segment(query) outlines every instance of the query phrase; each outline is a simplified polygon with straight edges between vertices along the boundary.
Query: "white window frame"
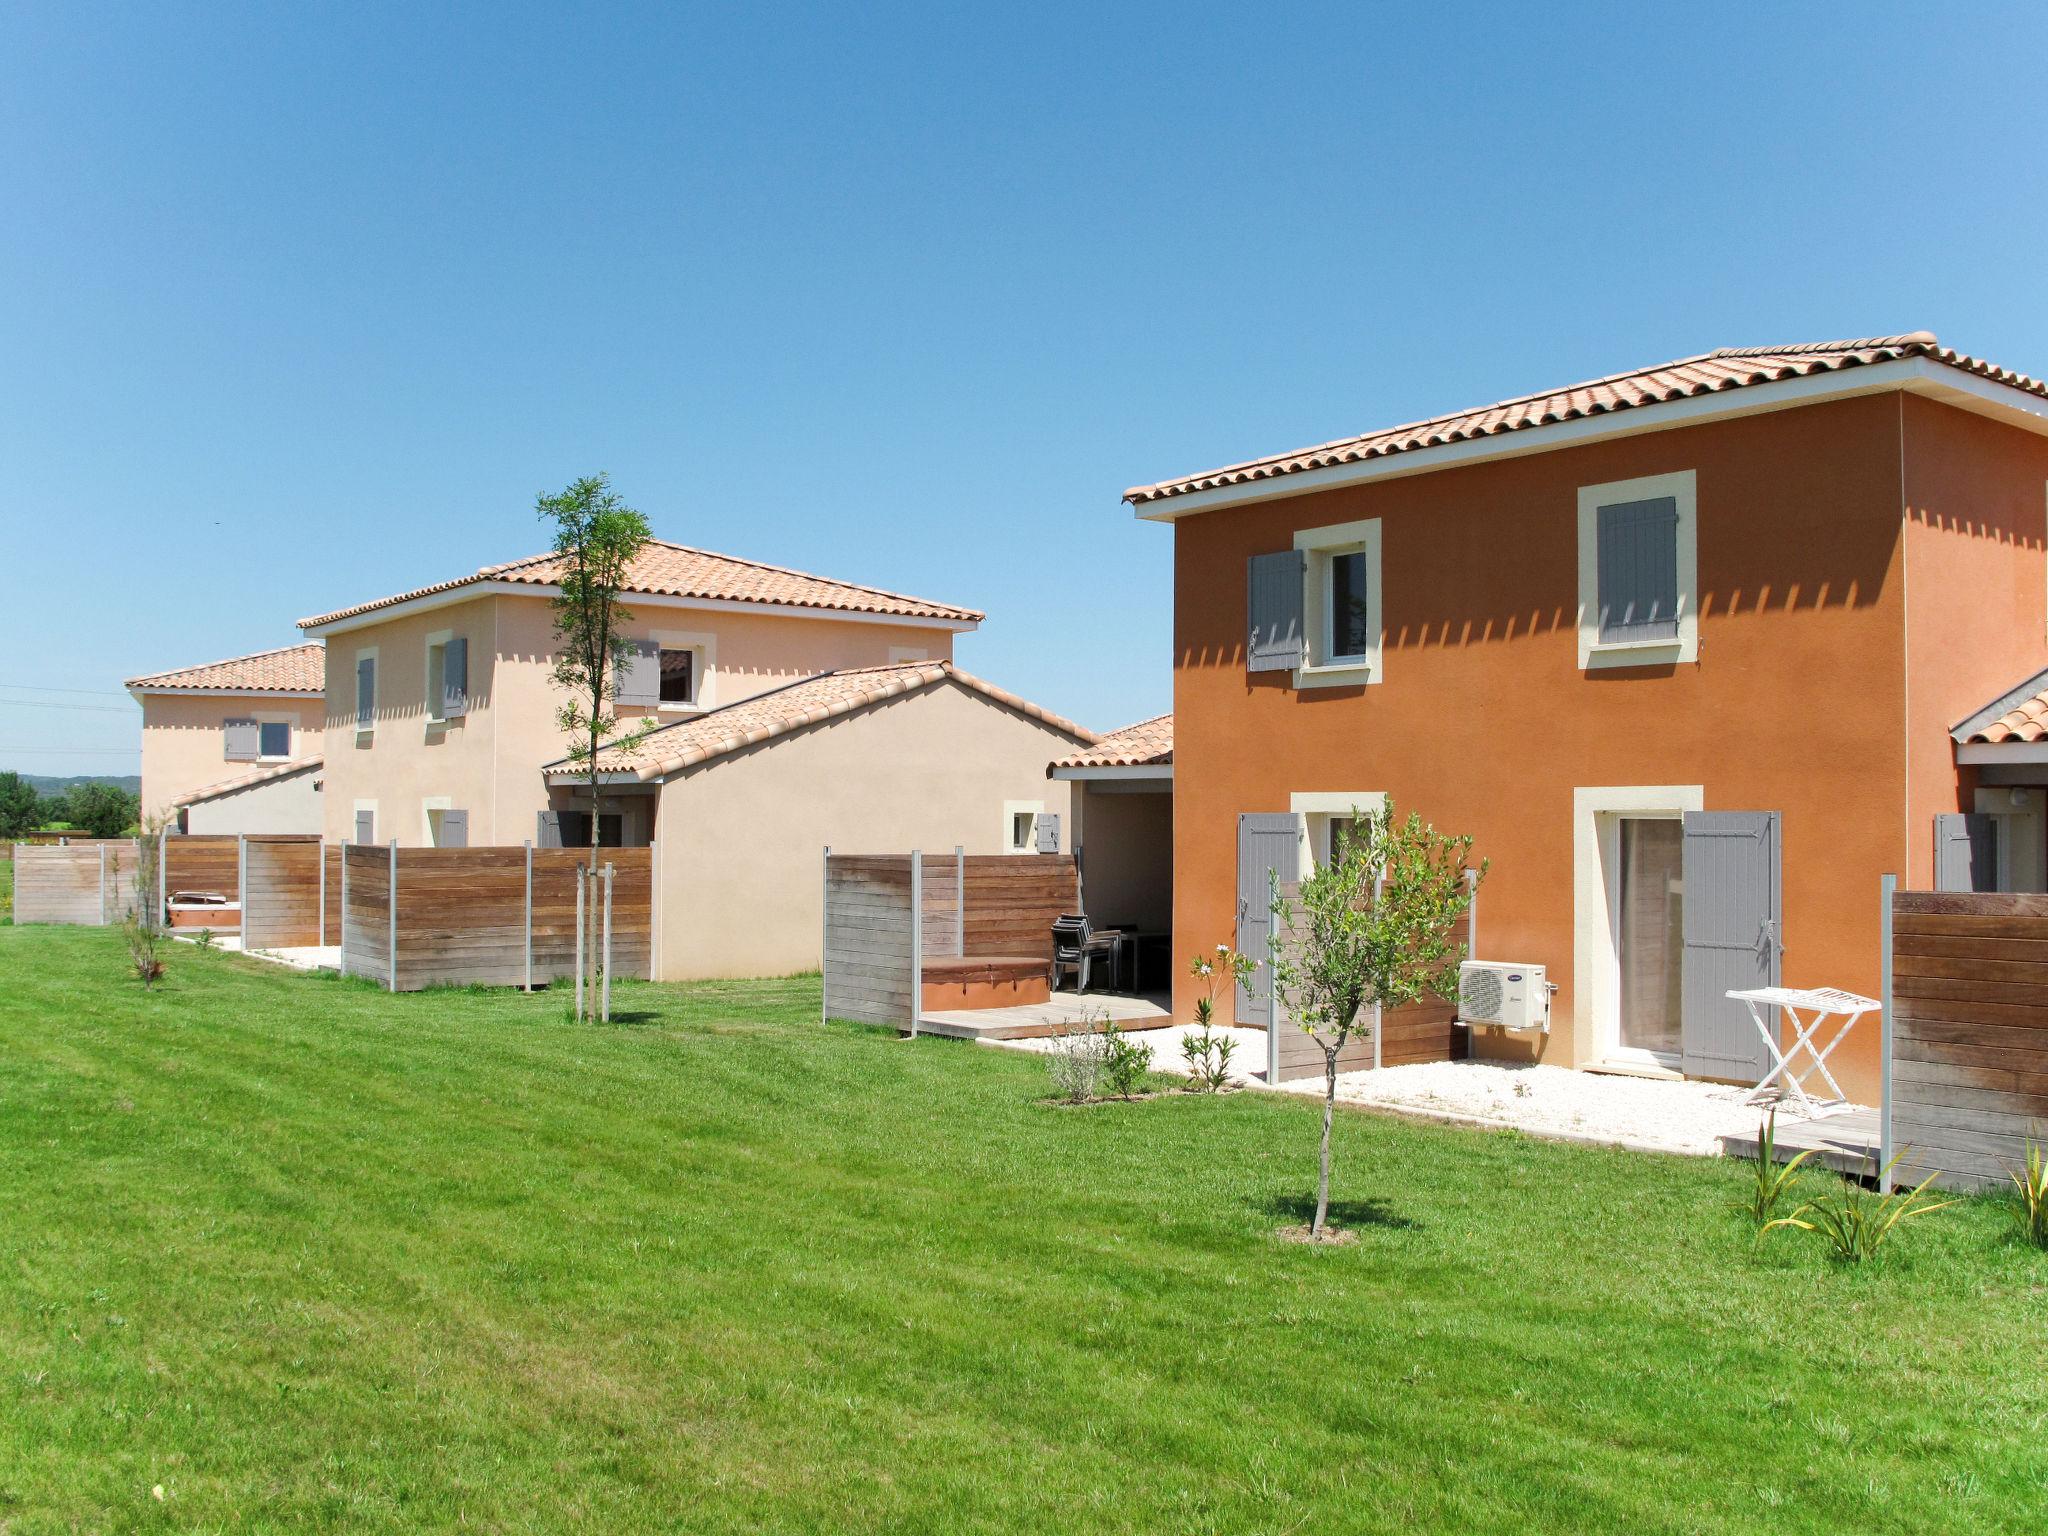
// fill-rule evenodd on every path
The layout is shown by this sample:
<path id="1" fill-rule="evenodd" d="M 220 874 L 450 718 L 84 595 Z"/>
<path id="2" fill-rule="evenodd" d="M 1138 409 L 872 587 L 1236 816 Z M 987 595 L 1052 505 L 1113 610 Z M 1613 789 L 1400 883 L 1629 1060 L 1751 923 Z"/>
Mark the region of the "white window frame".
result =
<path id="1" fill-rule="evenodd" d="M 1385 618 L 1382 597 L 1382 519 L 1374 518 L 1298 531 L 1293 546 L 1304 554 L 1303 573 L 1304 662 L 1294 670 L 1296 688 L 1373 685 L 1383 681 Z M 1332 658 L 1332 555 L 1362 553 L 1366 564 L 1366 597 L 1372 633 L 1364 654 Z"/>
<path id="2" fill-rule="evenodd" d="M 686 650 L 695 653 L 693 668 L 694 700 L 687 703 L 656 702 L 656 713 L 665 716 L 684 716 L 702 713 L 716 707 L 716 636 L 709 632 L 665 630 L 656 630 L 644 637 L 662 650 Z"/>
<path id="3" fill-rule="evenodd" d="M 1578 787 L 1574 789 L 1574 1058 L 1583 1063 L 1677 1077 L 1675 1065 L 1649 1052 L 1622 1048 L 1619 1038 L 1620 986 L 1619 933 L 1620 929 L 1621 821 L 1626 818 L 1678 818 L 1704 809 L 1702 785 Z"/>
<path id="4" fill-rule="evenodd" d="M 256 711 L 244 718 L 253 718 L 258 725 L 258 754 L 256 761 L 263 763 L 277 763 L 290 761 L 299 728 L 295 714 L 279 711 Z M 267 725 L 283 724 L 287 731 L 287 750 L 281 755 L 263 753 L 261 741 L 262 726 Z"/>
<path id="5" fill-rule="evenodd" d="M 452 628 L 429 632 L 426 636 L 423 651 L 424 720 L 429 729 L 442 729 L 451 723 L 442 713 L 445 696 L 445 647 L 456 636 Z"/>
<path id="6" fill-rule="evenodd" d="M 1033 854 L 1036 850 L 1036 817 L 1045 813 L 1045 803 L 1041 800 L 1004 800 L 1000 842 L 1004 854 L 1018 855 Z M 1021 846 L 1014 841 L 1015 821 L 1018 815 L 1029 815 L 1028 830 Z"/>
<path id="7" fill-rule="evenodd" d="M 452 797 L 445 795 L 423 797 L 421 803 L 421 847 L 439 847 L 438 824 L 435 819 L 437 813 L 454 809 Z"/>
<path id="8" fill-rule="evenodd" d="M 1300 817 L 1301 837 L 1299 867 L 1305 875 L 1323 867 L 1329 860 L 1332 821 L 1357 815 L 1375 814 L 1383 810 L 1387 799 L 1386 792 L 1374 791 L 1350 792 L 1295 792 L 1290 794 L 1289 810 Z"/>
<path id="9" fill-rule="evenodd" d="M 384 679 L 378 645 L 357 648 L 348 674 L 346 710 L 359 743 L 375 734 L 376 724 Z M 360 664 L 365 658 L 373 662 L 373 684 L 371 698 L 370 725 L 364 726 L 357 720 L 358 706 L 358 684 Z"/>
<path id="10" fill-rule="evenodd" d="M 1579 591 L 1578 622 L 1578 665 L 1581 670 L 1697 662 L 1698 650 L 1697 475 L 1693 469 L 1581 487 L 1577 493 Z M 1600 603 L 1598 561 L 1598 512 L 1602 506 L 1663 497 L 1673 498 L 1677 511 L 1676 548 L 1677 632 L 1676 638 L 1603 642 L 1600 637 Z"/>

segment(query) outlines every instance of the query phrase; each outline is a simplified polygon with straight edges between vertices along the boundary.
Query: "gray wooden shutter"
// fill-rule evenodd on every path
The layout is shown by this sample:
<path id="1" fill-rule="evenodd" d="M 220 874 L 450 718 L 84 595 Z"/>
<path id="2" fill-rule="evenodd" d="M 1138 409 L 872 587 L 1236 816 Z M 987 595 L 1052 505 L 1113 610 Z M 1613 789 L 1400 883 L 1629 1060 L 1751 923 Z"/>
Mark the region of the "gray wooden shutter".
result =
<path id="1" fill-rule="evenodd" d="M 355 842 L 359 845 L 373 845 L 375 841 L 375 812 L 368 810 L 358 810 L 355 814 Z"/>
<path id="2" fill-rule="evenodd" d="M 357 662 L 357 693 L 356 722 L 358 730 L 370 730 L 374 723 L 375 689 L 375 658 L 365 657 Z"/>
<path id="3" fill-rule="evenodd" d="M 1987 815 L 1947 813 L 1935 817 L 1935 890 L 1946 892 L 1988 892 L 1998 890 L 1996 818 Z"/>
<path id="4" fill-rule="evenodd" d="M 442 719 L 462 718 L 467 713 L 468 697 L 467 637 L 455 637 L 445 642 L 443 650 L 443 695 L 441 703 Z"/>
<path id="5" fill-rule="evenodd" d="M 660 699 L 660 662 L 658 641 L 632 641 L 626 663 L 619 670 L 615 691 L 615 703 L 622 708 L 658 707 Z"/>
<path id="6" fill-rule="evenodd" d="M 468 828 L 467 811 L 451 809 L 441 812 L 439 846 L 447 848 L 468 848 Z"/>
<path id="7" fill-rule="evenodd" d="M 1304 553 L 1296 549 L 1254 556 L 1248 561 L 1248 603 L 1249 625 L 1246 666 L 1249 671 L 1290 670 L 1302 664 L 1304 657 Z"/>
<path id="8" fill-rule="evenodd" d="M 1780 928 L 1780 819 L 1777 813 L 1687 812 L 1683 819 L 1683 954 L 1681 1035 L 1682 1069 L 1687 1075 L 1756 1082 L 1766 1073 L 1768 1056 L 1745 1004 L 1726 997 L 1727 991 L 1779 985 L 1782 944 Z"/>
<path id="9" fill-rule="evenodd" d="M 1598 592 L 1601 611 L 1599 633 L 1602 641 L 1673 639 L 1678 636 L 1677 505 L 1674 497 L 1663 497 L 1598 507 Z"/>
<path id="10" fill-rule="evenodd" d="M 559 848 L 564 846 L 562 820 L 562 813 L 551 810 L 542 810 L 538 815 L 536 846 L 544 848 Z"/>
<path id="11" fill-rule="evenodd" d="M 1041 813 L 1034 818 L 1034 844 L 1036 852 L 1042 854 L 1057 854 L 1060 849 L 1060 818 L 1057 814 Z"/>
<path id="12" fill-rule="evenodd" d="M 1258 968 L 1240 987 L 1236 1002 L 1237 1023 L 1247 1027 L 1267 1027 L 1273 1019 L 1270 941 L 1273 923 L 1271 908 L 1274 880 L 1283 885 L 1298 881 L 1302 818 L 1296 813 L 1240 815 L 1238 819 L 1236 949 L 1258 963 Z"/>
<path id="13" fill-rule="evenodd" d="M 260 727 L 254 719 L 227 719 L 223 724 L 224 758 L 230 761 L 255 761 L 260 755 Z"/>

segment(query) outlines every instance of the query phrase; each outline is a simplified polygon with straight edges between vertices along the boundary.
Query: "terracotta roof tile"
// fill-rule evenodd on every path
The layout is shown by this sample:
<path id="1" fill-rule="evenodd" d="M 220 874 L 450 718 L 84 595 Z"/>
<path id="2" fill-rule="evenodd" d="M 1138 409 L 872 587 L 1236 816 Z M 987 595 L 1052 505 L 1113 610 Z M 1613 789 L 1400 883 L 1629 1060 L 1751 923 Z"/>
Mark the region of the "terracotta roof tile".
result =
<path id="1" fill-rule="evenodd" d="M 985 614 L 969 609 L 655 540 L 646 545 L 631 570 L 631 590 L 649 594 L 979 623 Z M 298 621 L 301 628 L 311 628 L 472 584 L 498 581 L 549 587 L 561 569 L 558 558 L 551 552 L 484 567 L 468 575 Z"/>
<path id="2" fill-rule="evenodd" d="M 285 762 L 265 765 L 255 770 L 189 792 L 170 802 L 175 806 L 187 806 L 260 785 L 269 781 L 289 777 L 309 770 L 323 768 L 323 756 L 312 755 Z"/>
<path id="3" fill-rule="evenodd" d="M 1194 492 L 1355 462 L 1759 384 L 1921 356 L 2048 399 L 2048 384 L 1940 346 L 1933 333 L 1922 331 L 1899 336 L 1722 350 L 1467 410 L 1127 490 L 1123 499 L 1136 506 Z"/>
<path id="4" fill-rule="evenodd" d="M 943 662 L 924 661 L 836 671 L 817 675 L 658 729 L 629 752 L 602 751 L 597 762 L 601 773 L 631 772 L 643 781 L 663 777 L 709 760 L 897 696 L 952 680 L 1087 744 L 1097 741 L 1094 733 Z M 542 769 L 548 778 L 574 779 L 586 770 L 561 758 Z"/>
<path id="5" fill-rule="evenodd" d="M 2048 690 L 2044 690 L 2012 706 L 1992 722 L 1968 734 L 1966 740 L 1970 743 L 1995 744 L 2005 742 L 2033 743 L 2048 739 Z"/>
<path id="6" fill-rule="evenodd" d="M 166 689 L 205 689 L 227 693 L 256 692 L 322 694 L 325 688 L 325 645 L 316 642 L 128 679 L 124 686 L 145 692 Z"/>
<path id="7" fill-rule="evenodd" d="M 1105 735 L 1092 748 L 1054 760 L 1052 767 L 1126 767 L 1170 765 L 1172 761 L 1173 737 L 1173 717 L 1170 712 Z"/>

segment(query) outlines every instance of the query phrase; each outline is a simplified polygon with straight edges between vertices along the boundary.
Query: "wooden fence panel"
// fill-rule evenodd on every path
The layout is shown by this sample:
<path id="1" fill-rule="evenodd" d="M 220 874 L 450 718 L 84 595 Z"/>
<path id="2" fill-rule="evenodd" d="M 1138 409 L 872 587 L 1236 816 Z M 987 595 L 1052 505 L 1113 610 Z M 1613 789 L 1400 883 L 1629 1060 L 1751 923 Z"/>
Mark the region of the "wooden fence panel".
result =
<path id="1" fill-rule="evenodd" d="M 908 1028 L 921 989 L 911 974 L 913 918 L 909 856 L 830 855 L 825 861 L 824 1012 L 829 1017 Z"/>
<path id="2" fill-rule="evenodd" d="M 392 856 L 388 848 L 356 844 L 346 849 L 347 898 L 342 924 L 343 969 L 346 973 L 389 984 L 390 928 L 389 880 Z"/>
<path id="3" fill-rule="evenodd" d="M 230 904 L 240 900 L 239 878 L 240 838 L 230 835 L 173 835 L 164 839 L 165 886 L 167 894 L 174 898 L 179 891 L 200 891 L 222 894 Z"/>
<path id="4" fill-rule="evenodd" d="M 951 852 L 941 855 L 923 854 L 920 887 L 922 903 L 922 955 L 928 959 L 959 957 L 963 951 L 963 930 L 961 907 L 961 864 Z"/>
<path id="5" fill-rule="evenodd" d="M 133 905 L 133 881 L 139 855 L 134 840 L 104 840 L 69 844 L 19 845 L 15 848 L 14 921 L 18 924 L 106 925 L 121 922 Z"/>
<path id="6" fill-rule="evenodd" d="M 343 846 L 338 844 L 323 844 L 324 926 L 319 942 L 324 946 L 337 946 L 341 945 L 342 917 L 342 872 Z"/>
<path id="7" fill-rule="evenodd" d="M 242 893 L 242 940 L 247 950 L 311 946 L 322 942 L 320 881 L 323 844 L 313 836 L 251 835 L 245 839 L 243 858 L 246 887 Z"/>
<path id="8" fill-rule="evenodd" d="M 1962 1188 L 2005 1184 L 2008 1170 L 2023 1164 L 2027 1140 L 2048 1138 L 2048 895 L 1900 892 L 1892 900 L 1891 1071 L 1890 1115 L 1892 1148 L 1911 1148 L 1901 1170 L 1918 1169 L 1915 1178 L 1939 1171 L 1941 1183 Z"/>
<path id="9" fill-rule="evenodd" d="M 978 855 L 965 859 L 966 887 L 965 955 L 1036 957 L 1050 963 L 1052 956 L 1051 924 L 1060 914 L 1080 911 L 1078 871 L 1074 858 L 1066 855 Z"/>

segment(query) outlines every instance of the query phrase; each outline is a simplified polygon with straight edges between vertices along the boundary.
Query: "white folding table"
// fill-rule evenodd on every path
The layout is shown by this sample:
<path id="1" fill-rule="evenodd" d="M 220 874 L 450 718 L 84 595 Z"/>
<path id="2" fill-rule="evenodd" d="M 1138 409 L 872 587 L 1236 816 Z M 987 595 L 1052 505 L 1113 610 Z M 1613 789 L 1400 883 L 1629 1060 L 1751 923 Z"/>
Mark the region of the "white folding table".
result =
<path id="1" fill-rule="evenodd" d="M 1826 1058 L 1864 1015 L 1882 1009 L 1879 1001 L 1835 988 L 1805 989 L 1772 987 L 1727 991 L 1726 997 L 1744 1002 L 1773 1061 L 1772 1068 L 1749 1095 L 1748 1102 L 1755 1103 L 1776 1083 L 1780 1083 L 1780 1098 L 1793 1097 L 1811 1116 L 1847 1107 L 1847 1098 L 1826 1066 Z M 1778 1008 L 1794 1028 L 1790 1048 L 1781 1049 L 1778 1030 L 1766 1022 L 1765 1009 Z M 1817 1073 L 1834 1095 L 1833 1099 L 1824 1103 L 1807 1094 L 1803 1082 Z M 1822 1028 L 1834 1017 L 1843 1021 L 1824 1044 L 1817 1039 Z M 1811 1061 L 1802 1069 L 1793 1064 L 1803 1050 Z"/>

